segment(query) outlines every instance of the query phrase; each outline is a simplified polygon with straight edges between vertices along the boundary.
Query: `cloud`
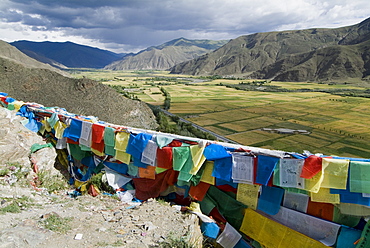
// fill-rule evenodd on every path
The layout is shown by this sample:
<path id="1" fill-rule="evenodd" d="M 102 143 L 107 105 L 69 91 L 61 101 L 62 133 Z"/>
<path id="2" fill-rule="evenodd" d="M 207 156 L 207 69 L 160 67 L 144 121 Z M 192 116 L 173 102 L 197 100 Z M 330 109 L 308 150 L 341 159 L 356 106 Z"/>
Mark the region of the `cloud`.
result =
<path id="1" fill-rule="evenodd" d="M 71 0 L 4 0 L 0 2 L 1 30 L 0 39 L 10 40 L 8 36 L 14 36 L 18 32 L 20 39 L 51 37 L 69 39 L 74 42 L 78 40 L 94 44 L 103 48 L 112 48 L 116 51 L 130 49 L 132 51 L 145 48 L 152 45 L 158 45 L 175 38 L 184 37 L 192 39 L 229 39 L 252 33 L 291 29 L 301 29 L 315 27 L 337 27 L 355 24 L 369 17 L 370 7 L 367 0 L 354 0 L 350 1 L 338 0 L 317 1 L 313 0 L 284 0 L 280 1 L 270 0 L 163 0 L 159 1 L 147 0 L 85 0 L 81 1 Z M 22 32 L 17 31 L 21 28 Z"/>

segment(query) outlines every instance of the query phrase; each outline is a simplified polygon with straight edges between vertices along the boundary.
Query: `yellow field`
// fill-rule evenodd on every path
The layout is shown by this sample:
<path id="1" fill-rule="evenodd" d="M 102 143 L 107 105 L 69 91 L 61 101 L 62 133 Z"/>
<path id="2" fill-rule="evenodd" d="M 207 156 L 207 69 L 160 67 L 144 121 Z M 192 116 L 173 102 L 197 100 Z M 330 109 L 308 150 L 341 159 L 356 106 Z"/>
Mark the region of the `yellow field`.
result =
<path id="1" fill-rule="evenodd" d="M 222 128 L 220 128 L 216 126 L 208 126 L 204 127 L 207 128 L 207 129 L 223 136 L 226 136 L 232 133 L 234 133 L 230 130 L 226 130 Z"/>
<path id="2" fill-rule="evenodd" d="M 249 130 L 260 129 L 258 128 L 269 126 L 280 122 L 279 120 L 266 117 L 262 116 L 262 117 L 248 119 L 246 120 L 230 122 L 231 123 L 220 124 L 220 126 L 234 130 L 238 132 L 241 132 Z"/>
<path id="3" fill-rule="evenodd" d="M 269 133 L 261 131 L 255 130 L 257 131 L 251 131 L 238 133 L 225 136 L 228 138 L 234 140 L 239 143 L 247 145 L 251 145 L 257 143 L 263 142 L 274 139 L 280 137 L 280 135 L 279 134 Z"/>
<path id="4" fill-rule="evenodd" d="M 228 123 L 232 122 L 249 118 L 257 117 L 258 115 L 251 113 L 248 112 L 243 109 L 235 109 L 227 110 L 226 108 L 226 111 L 203 114 L 195 120 L 194 119 L 196 118 L 189 118 L 190 121 L 198 122 L 200 120 L 207 119 L 217 121 L 214 123 L 221 123 L 228 122 Z"/>

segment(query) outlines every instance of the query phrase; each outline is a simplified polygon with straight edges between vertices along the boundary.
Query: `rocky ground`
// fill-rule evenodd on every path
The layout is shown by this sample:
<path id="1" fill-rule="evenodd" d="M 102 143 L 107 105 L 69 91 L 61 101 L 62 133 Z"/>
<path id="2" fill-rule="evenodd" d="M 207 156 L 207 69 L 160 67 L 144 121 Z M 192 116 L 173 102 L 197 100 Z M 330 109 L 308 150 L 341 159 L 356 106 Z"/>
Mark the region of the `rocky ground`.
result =
<path id="1" fill-rule="evenodd" d="M 95 197 L 88 195 L 72 197 L 66 193 L 62 194 L 48 194 L 21 187 L 2 185 L 0 189 L 1 203 L 1 209 L 11 209 L 15 202 L 19 207 L 19 212 L 12 213 L 1 210 L 0 221 L 0 247 L 78 247 L 192 247 L 201 247 L 202 236 L 199 229 L 197 216 L 180 212 L 165 202 L 152 199 L 137 206 L 123 203 L 112 196 L 102 195 Z"/>

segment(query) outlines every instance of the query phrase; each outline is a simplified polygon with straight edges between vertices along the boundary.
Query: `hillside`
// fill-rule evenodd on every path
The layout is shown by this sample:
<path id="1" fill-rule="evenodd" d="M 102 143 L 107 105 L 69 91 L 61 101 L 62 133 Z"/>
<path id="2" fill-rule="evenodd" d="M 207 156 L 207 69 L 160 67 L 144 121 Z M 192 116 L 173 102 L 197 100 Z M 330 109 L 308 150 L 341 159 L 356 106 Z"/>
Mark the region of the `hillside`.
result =
<path id="1" fill-rule="evenodd" d="M 40 63 L 30 58 L 27 60 L 25 55 L 24 55 L 6 42 L 0 42 L 0 52 L 9 54 L 0 54 L 0 92 L 5 92 L 16 99 L 31 102 L 36 102 L 48 107 L 56 106 L 68 109 L 68 111 L 76 114 L 97 116 L 101 120 L 116 124 L 145 128 L 150 129 L 155 129 L 156 125 L 155 118 L 152 112 L 146 104 L 125 98 L 108 86 L 102 84 L 85 78 L 81 79 L 68 78 L 54 71 L 44 68 L 51 66 L 47 65 L 37 67 Z M 34 63 L 30 65 L 28 61 Z M 22 60 L 22 63 L 17 60 Z"/>
<path id="2" fill-rule="evenodd" d="M 178 211 L 167 203 L 151 199 L 141 204 L 121 201 L 118 194 L 113 196 L 101 194 L 94 197 L 88 194 L 72 197 L 75 188 L 70 186 L 63 176 L 70 177 L 67 170 L 58 162 L 56 149 L 46 146 L 36 151 L 32 148 L 35 143 L 43 147 L 47 142 L 43 137 L 29 130 L 21 124 L 23 117 L 17 116 L 15 111 L 8 110 L 0 106 L 0 202 L 0 239 L 1 247 L 43 248 L 76 247 L 160 247 L 169 247 L 175 237 L 186 237 L 186 242 L 202 242 L 201 232 L 196 215 L 186 214 Z M 82 239 L 78 240 L 74 238 L 78 233 L 82 235 Z M 176 227 L 178 231 L 175 236 L 171 233 Z M 36 160 L 37 162 L 38 173 L 34 172 Z"/>
<path id="3" fill-rule="evenodd" d="M 259 33 L 238 37 L 217 50 L 190 61 L 181 63 L 171 68 L 171 73 L 178 74 L 205 75 L 234 75 L 254 78 L 271 79 L 286 81 L 294 79 L 296 81 L 306 81 L 314 79 L 320 79 L 329 80 L 337 77 L 336 72 L 337 68 L 334 65 L 330 70 L 327 63 L 321 63 L 315 60 L 317 57 L 324 56 L 326 61 L 335 61 L 335 63 L 346 63 L 345 67 L 350 68 L 344 72 L 346 73 L 339 76 L 362 78 L 366 78 L 366 65 L 367 61 L 365 51 L 366 44 L 359 45 L 369 40 L 370 32 L 369 24 L 370 18 L 359 24 L 347 27 L 332 29 L 314 29 Z M 349 45 L 353 46 L 358 44 L 358 47 L 344 48 Z M 353 52 L 348 51 L 354 49 Z"/>
<path id="4" fill-rule="evenodd" d="M 58 73 L 65 76 L 69 76 L 69 74 L 63 71 L 51 66 L 47 64 L 42 63 L 37 60 L 30 57 L 21 52 L 15 47 L 8 44 L 7 42 L 0 40 L 0 58 L 3 58 L 20 64 L 28 68 L 39 68 L 46 69 L 57 72 Z"/>
<path id="5" fill-rule="evenodd" d="M 278 81 L 320 81 L 339 80 L 343 81 L 352 78 L 369 79 L 370 71 L 370 40 L 356 45 L 345 45 L 333 46 L 294 56 L 289 57 L 278 61 L 262 69 L 257 71 L 250 76 L 253 78 L 272 78 Z"/>
<path id="6" fill-rule="evenodd" d="M 215 50 L 228 42 L 223 40 L 219 41 L 205 40 L 189 40 L 184 38 L 180 38 L 165 43 L 161 45 L 150 47 L 136 54 L 124 57 L 122 60 L 116 61 L 111 64 L 106 66 L 105 69 L 114 70 L 138 70 L 142 69 L 159 70 L 166 70 L 175 65 L 176 64 L 196 58 L 202 55 Z"/>
<path id="7" fill-rule="evenodd" d="M 12 45 L 16 47 L 25 54 L 42 62 L 47 63 L 60 68 L 66 67 L 73 68 L 102 68 L 114 61 L 122 58 L 123 54 L 117 54 L 110 51 L 100 49 L 92 47 L 77 44 L 70 42 L 33 42 L 24 40 L 10 43 Z"/>

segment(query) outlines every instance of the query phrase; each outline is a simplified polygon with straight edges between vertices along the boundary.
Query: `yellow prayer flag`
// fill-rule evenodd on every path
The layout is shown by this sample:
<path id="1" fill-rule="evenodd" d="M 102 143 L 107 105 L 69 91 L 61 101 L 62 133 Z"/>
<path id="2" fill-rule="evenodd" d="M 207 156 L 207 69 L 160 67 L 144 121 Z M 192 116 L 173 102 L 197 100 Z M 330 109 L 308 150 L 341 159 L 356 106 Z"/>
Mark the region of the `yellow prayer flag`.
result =
<path id="1" fill-rule="evenodd" d="M 318 202 L 322 202 L 336 204 L 340 203 L 339 194 L 330 194 L 330 189 L 324 188 L 320 188 L 319 192 L 315 193 L 312 192 L 310 193 L 311 201 Z"/>
<path id="2" fill-rule="evenodd" d="M 324 173 L 324 177 L 322 182 L 321 187 L 326 188 L 342 189 L 346 189 L 348 173 L 349 161 L 348 159 L 339 159 L 323 158 L 322 162 Z"/>
<path id="3" fill-rule="evenodd" d="M 311 201 L 316 202 L 321 202 L 328 203 L 337 204 L 340 202 L 340 198 L 339 194 L 330 194 L 330 189 L 328 188 L 320 188 L 320 190 L 316 193 L 310 192 Z"/>
<path id="4" fill-rule="evenodd" d="M 14 107 L 16 111 L 17 111 L 21 108 L 24 103 L 23 101 L 16 101 L 12 104 L 14 104 Z"/>
<path id="5" fill-rule="evenodd" d="M 55 136 L 57 139 L 61 139 L 63 138 L 63 134 L 66 127 L 66 126 L 67 125 L 62 122 L 58 120 L 54 126 L 55 132 Z"/>
<path id="6" fill-rule="evenodd" d="M 44 135 L 45 131 L 45 125 L 41 125 L 41 126 L 38 132 L 42 135 Z"/>
<path id="7" fill-rule="evenodd" d="M 205 168 L 203 174 L 201 178 L 201 181 L 209 184 L 214 185 L 215 183 L 215 179 L 212 175 L 213 168 L 214 166 L 214 162 L 212 161 L 206 161 L 204 167 L 205 165 Z"/>
<path id="8" fill-rule="evenodd" d="M 50 118 L 46 118 L 41 121 L 41 122 L 45 128 L 45 129 L 47 132 L 51 132 L 52 131 L 52 127 L 51 127 L 49 122 L 47 120 Z"/>
<path id="9" fill-rule="evenodd" d="M 75 179 L 74 184 L 75 188 L 79 188 L 81 185 L 85 183 L 85 182 L 80 181 L 76 180 Z"/>
<path id="10" fill-rule="evenodd" d="M 191 170 L 190 169 L 190 174 L 195 175 L 199 170 L 205 161 L 206 159 L 204 155 L 203 154 L 205 147 L 200 147 L 197 145 L 192 145 L 194 146 L 190 146 L 190 150 L 192 158 L 193 164 L 193 166 Z"/>
<path id="11" fill-rule="evenodd" d="M 304 189 L 311 192 L 316 193 L 320 190 L 321 184 L 323 180 L 324 176 L 322 171 L 320 171 L 314 176 L 310 179 L 305 179 L 305 185 Z"/>
<path id="12" fill-rule="evenodd" d="M 118 150 L 116 150 L 116 154 L 115 154 L 114 158 L 119 161 L 128 165 L 130 163 L 131 155 L 125 152 Z"/>
<path id="13" fill-rule="evenodd" d="M 91 150 L 95 155 L 100 156 L 105 156 L 105 153 L 103 152 L 101 152 L 98 150 L 91 148 Z"/>
<path id="14" fill-rule="evenodd" d="M 115 150 L 120 151 L 121 151 L 125 152 L 129 141 L 130 135 L 129 133 L 123 132 L 117 132 L 115 136 Z"/>
<path id="15" fill-rule="evenodd" d="M 256 185 L 240 183 L 239 182 L 237 192 L 236 199 L 246 205 L 250 208 L 256 210 L 258 201 L 258 197 L 260 186 L 261 185 Z"/>
<path id="16" fill-rule="evenodd" d="M 284 248 L 289 247 L 312 248 L 328 247 L 320 242 L 310 238 L 296 231 L 263 216 L 250 208 L 246 209 L 244 217 L 240 230 L 242 232 L 253 239 L 257 241 L 263 246 L 270 248 Z"/>
<path id="17" fill-rule="evenodd" d="M 87 182 L 83 182 L 81 181 L 75 180 L 74 184 L 76 188 L 79 188 L 80 192 L 83 194 L 87 192 L 87 187 L 88 183 Z"/>
<path id="18" fill-rule="evenodd" d="M 320 190 L 322 183 L 324 179 L 324 172 L 326 168 L 328 165 L 328 163 L 323 163 L 322 166 L 322 170 L 310 179 L 305 179 L 305 187 L 304 189 L 311 192 L 316 193 Z"/>

